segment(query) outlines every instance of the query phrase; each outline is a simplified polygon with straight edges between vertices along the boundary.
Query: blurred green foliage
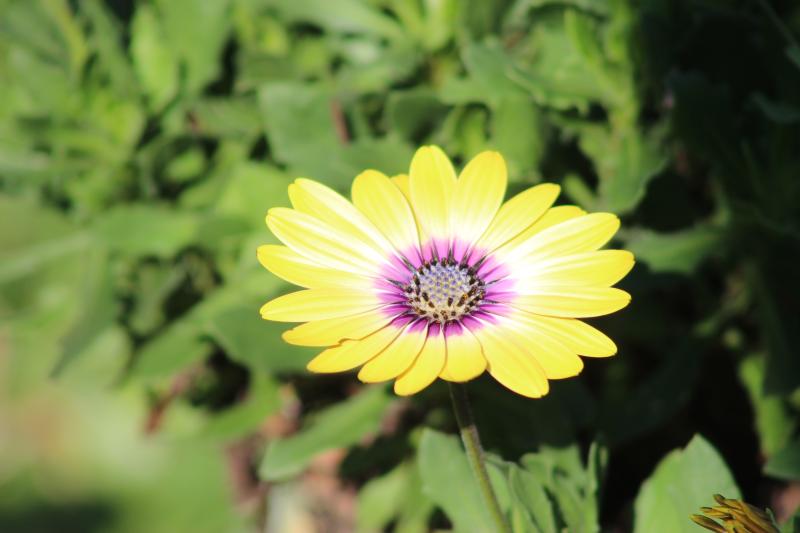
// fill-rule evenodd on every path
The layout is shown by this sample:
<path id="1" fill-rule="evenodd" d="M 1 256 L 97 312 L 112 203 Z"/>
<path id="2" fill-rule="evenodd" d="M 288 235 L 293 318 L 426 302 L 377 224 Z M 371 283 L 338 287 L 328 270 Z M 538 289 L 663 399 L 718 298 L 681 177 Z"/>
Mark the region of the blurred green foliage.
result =
<path id="1" fill-rule="evenodd" d="M 409 400 L 398 400 L 379 387 L 360 387 L 353 376 L 314 377 L 302 370 L 314 351 L 283 344 L 280 325 L 259 320 L 258 306 L 288 288 L 256 264 L 255 247 L 272 239 L 262 221 L 268 207 L 287 204 L 286 187 L 297 176 L 315 177 L 346 193 L 351 179 L 364 168 L 403 173 L 416 146 L 435 142 L 460 162 L 490 147 L 508 158 L 512 192 L 546 179 L 563 185 L 563 202 L 621 214 L 625 223 L 618 244 L 635 251 L 639 263 L 624 287 L 634 295 L 631 309 L 601 322 L 621 347 L 614 360 L 588 362 L 583 377 L 554 384 L 552 394 L 540 401 L 524 400 L 481 378 L 469 386 L 501 504 L 517 532 L 693 531 L 689 516 L 718 492 L 775 509 L 785 521 L 795 509 L 780 506 L 787 483 L 800 479 L 797 413 L 800 408 L 800 275 L 800 6 L 789 0 L 147 0 L 0 0 L 0 531 L 310 531 L 322 522 L 334 531 L 490 530 L 457 438 L 441 383 Z"/>

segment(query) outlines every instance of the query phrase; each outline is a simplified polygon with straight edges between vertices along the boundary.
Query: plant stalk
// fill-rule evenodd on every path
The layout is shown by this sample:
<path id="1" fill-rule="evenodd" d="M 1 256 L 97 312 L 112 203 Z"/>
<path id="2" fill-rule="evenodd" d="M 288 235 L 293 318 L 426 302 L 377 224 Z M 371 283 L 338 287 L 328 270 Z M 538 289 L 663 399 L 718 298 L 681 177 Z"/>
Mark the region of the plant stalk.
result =
<path id="1" fill-rule="evenodd" d="M 449 388 L 454 410 L 461 437 L 466 450 L 468 461 L 480 488 L 481 494 L 498 533 L 511 533 L 511 530 L 501 509 L 498 500 L 491 483 L 486 466 L 485 456 L 481 445 L 478 431 L 473 418 L 468 398 L 464 384 L 449 382 Z"/>

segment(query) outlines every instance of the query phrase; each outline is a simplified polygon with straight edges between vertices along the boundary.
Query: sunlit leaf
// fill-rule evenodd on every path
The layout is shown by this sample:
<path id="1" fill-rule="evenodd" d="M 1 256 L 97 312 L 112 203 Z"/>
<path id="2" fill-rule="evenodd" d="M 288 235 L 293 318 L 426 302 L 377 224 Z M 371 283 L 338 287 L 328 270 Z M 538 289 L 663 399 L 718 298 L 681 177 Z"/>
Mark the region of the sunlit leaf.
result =
<path id="1" fill-rule="evenodd" d="M 731 498 L 741 498 L 740 492 L 725 462 L 711 444 L 698 435 L 694 437 L 684 449 L 674 451 L 661 461 L 653 473 L 642 486 L 636 498 L 634 532 L 641 533 L 661 530 L 679 533 L 695 533 L 698 527 L 687 518 L 703 506 L 708 506 L 713 503 L 712 494 L 719 493 Z"/>
<path id="2" fill-rule="evenodd" d="M 422 480 L 424 493 L 434 502 L 441 507 L 454 524 L 456 531 L 467 533 L 471 531 L 493 531 L 494 527 L 490 514 L 482 498 L 478 484 L 471 470 L 464 451 L 457 437 L 445 435 L 429 429 L 425 429 L 420 440 L 417 463 Z M 493 487 L 497 490 L 502 508 L 508 506 L 509 496 L 504 474 L 493 463 L 488 466 Z"/>

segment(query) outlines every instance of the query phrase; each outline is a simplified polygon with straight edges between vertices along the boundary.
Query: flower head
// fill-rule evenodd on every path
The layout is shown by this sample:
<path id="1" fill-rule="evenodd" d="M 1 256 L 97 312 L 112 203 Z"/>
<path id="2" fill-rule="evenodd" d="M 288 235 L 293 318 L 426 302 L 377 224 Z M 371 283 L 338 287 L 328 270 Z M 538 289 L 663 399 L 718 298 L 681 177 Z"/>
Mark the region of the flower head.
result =
<path id="1" fill-rule="evenodd" d="M 605 357 L 616 354 L 616 345 L 604 334 L 579 319 L 611 313 L 627 305 L 631 296 L 611 286 L 627 274 L 634 264 L 632 253 L 621 250 L 599 250 L 618 231 L 619 219 L 608 213 L 587 214 L 576 206 L 551 207 L 560 190 L 556 184 L 542 184 L 525 190 L 503 204 L 507 180 L 505 162 L 499 152 L 483 152 L 470 161 L 458 176 L 446 155 L 436 146 L 425 146 L 416 151 L 408 174 L 390 178 L 372 169 L 362 173 L 352 182 L 352 203 L 328 187 L 309 179 L 298 179 L 288 189 L 293 208 L 272 208 L 266 217 L 268 227 L 285 245 L 262 245 L 258 250 L 259 261 L 274 274 L 305 289 L 271 300 L 260 309 L 263 319 L 303 323 L 284 333 L 284 340 L 297 345 L 327 347 L 307 365 L 312 372 L 342 372 L 360 367 L 358 378 L 366 383 L 394 380 L 394 391 L 402 396 L 416 393 L 438 378 L 462 383 L 487 371 L 507 388 L 528 397 L 540 397 L 548 392 L 548 380 L 576 376 L 584 367 L 580 356 Z"/>
<path id="2" fill-rule="evenodd" d="M 772 518 L 768 513 L 741 500 L 729 499 L 719 494 L 715 494 L 714 498 L 718 505 L 713 507 L 701 507 L 702 514 L 695 514 L 690 517 L 697 524 L 711 531 L 722 533 L 730 532 L 737 533 L 780 533 Z"/>

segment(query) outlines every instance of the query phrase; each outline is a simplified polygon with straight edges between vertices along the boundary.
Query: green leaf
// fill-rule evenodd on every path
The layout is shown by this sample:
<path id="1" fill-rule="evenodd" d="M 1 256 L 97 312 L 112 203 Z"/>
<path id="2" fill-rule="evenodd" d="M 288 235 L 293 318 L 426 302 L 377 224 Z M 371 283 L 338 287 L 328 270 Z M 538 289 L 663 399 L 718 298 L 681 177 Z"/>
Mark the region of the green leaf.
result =
<path id="1" fill-rule="evenodd" d="M 512 80 L 509 76 L 515 66 L 513 60 L 496 40 L 490 39 L 484 42 L 471 43 L 464 47 L 462 54 L 462 60 L 469 75 L 465 80 L 449 79 L 442 88 L 439 95 L 443 102 L 456 104 L 461 103 L 482 102 L 494 107 L 505 99 L 525 96 L 525 92 L 518 83 Z"/>
<path id="2" fill-rule="evenodd" d="M 488 148 L 489 144 L 486 133 L 489 115 L 486 109 L 475 107 L 457 107 L 450 112 L 441 126 L 437 136 L 443 139 L 447 144 L 448 153 L 459 154 L 466 158 Z"/>
<path id="3" fill-rule="evenodd" d="M 156 0 L 158 15 L 158 21 L 163 29 L 164 43 L 180 62 L 182 73 L 182 80 L 188 91 L 198 92 L 208 83 L 216 78 L 220 69 L 222 49 L 231 28 L 229 0 L 216 0 L 212 2 L 199 2 L 192 0 Z"/>
<path id="4" fill-rule="evenodd" d="M 286 22 L 303 22 L 315 24 L 331 32 L 348 33 L 364 33 L 396 39 L 404 35 L 402 30 L 393 19 L 385 15 L 377 8 L 362 0 L 340 0 L 334 3 L 324 0 L 276 0 L 271 3 Z"/>
<path id="5" fill-rule="evenodd" d="M 435 124 L 437 118 L 443 116 L 447 108 L 438 98 L 435 92 L 426 88 L 415 88 L 417 89 L 391 91 L 388 96 L 385 108 L 385 115 L 390 131 L 396 132 L 405 139 L 413 139 Z"/>
<path id="6" fill-rule="evenodd" d="M 723 242 L 724 233 L 719 229 L 708 225 L 698 225 L 693 228 L 671 233 L 658 233 L 643 229 L 639 229 L 629 232 L 626 242 L 626 247 L 633 252 L 638 261 L 646 263 L 650 269 L 656 272 L 674 272 L 686 274 L 691 274 L 707 258 L 716 252 Z"/>
<path id="7" fill-rule="evenodd" d="M 162 206 L 147 204 L 118 206 L 107 211 L 96 220 L 93 228 L 97 238 L 113 251 L 129 255 L 151 255 L 161 257 L 170 257 L 189 244 L 196 238 L 200 219 L 193 213 L 179 211 Z"/>
<path id="8" fill-rule="evenodd" d="M 593 509 L 595 522 L 599 524 L 599 509 L 600 505 L 602 488 L 609 462 L 609 449 L 595 441 L 591 444 L 588 454 L 586 472 L 587 483 L 586 484 L 586 493 L 591 496 L 594 503 Z"/>
<path id="9" fill-rule="evenodd" d="M 88 265 L 83 281 L 81 293 L 82 311 L 79 317 L 62 340 L 63 350 L 61 355 L 52 371 L 52 375 L 57 376 L 78 357 L 109 327 L 116 321 L 119 306 L 116 298 L 112 265 L 105 250 L 93 250 L 87 258 Z"/>
<path id="10" fill-rule="evenodd" d="M 452 522 L 456 532 L 493 531 L 494 526 L 464 452 L 457 437 L 443 434 L 430 429 L 425 429 L 420 440 L 417 459 L 424 493 L 441 508 Z M 507 507 L 510 499 L 504 475 L 496 465 L 489 463 L 487 467 L 492 483 L 502 507 Z"/>
<path id="11" fill-rule="evenodd" d="M 159 378 L 173 374 L 187 365 L 205 357 L 210 353 L 212 348 L 205 333 L 210 320 L 228 310 L 250 304 L 255 315 L 259 307 L 284 286 L 282 281 L 260 269 L 249 272 L 245 272 L 209 294 L 200 302 L 167 326 L 158 336 L 143 345 L 139 351 L 131 373 L 133 377 L 141 379 Z"/>
<path id="12" fill-rule="evenodd" d="M 210 418 L 207 425 L 201 430 L 200 435 L 214 439 L 228 442 L 232 439 L 243 436 L 252 432 L 269 416 L 277 411 L 281 405 L 279 392 L 280 388 L 279 383 L 264 373 L 257 372 L 250 375 L 252 381 L 248 387 L 246 398 L 232 408 L 223 411 Z"/>
<path id="13" fill-rule="evenodd" d="M 514 26 L 522 25 L 528 21 L 529 11 L 539 10 L 553 6 L 571 6 L 580 10 L 600 16 L 607 16 L 609 11 L 607 0 L 516 0 L 506 13 L 505 20 L 505 25 Z"/>
<path id="14" fill-rule="evenodd" d="M 491 141 L 507 160 L 511 180 L 523 177 L 538 177 L 538 166 L 544 154 L 547 143 L 547 139 L 543 118 L 540 112 L 527 95 L 503 98 L 497 105 L 492 114 L 492 134 Z"/>
<path id="15" fill-rule="evenodd" d="M 605 457 L 603 449 L 594 444 L 589 453 L 588 465 L 584 468 L 579 447 L 575 444 L 563 447 L 543 446 L 538 453 L 524 455 L 521 460 L 524 469 L 544 486 L 550 499 L 554 502 L 555 515 L 558 521 L 557 532 L 563 529 L 577 533 L 595 533 L 599 531 L 599 487 L 601 483 Z M 540 528 L 548 527 L 546 520 L 538 524 Z"/>
<path id="16" fill-rule="evenodd" d="M 635 514 L 634 533 L 649 533 L 655 531 L 666 531 L 677 533 L 696 533 L 698 527 L 688 518 L 692 514 L 697 513 L 700 507 L 713 504 L 713 494 L 718 493 L 728 498 L 740 498 L 741 494 L 724 460 L 708 442 L 698 435 L 684 449 L 671 452 L 659 463 L 654 472 L 642 486 L 635 500 Z"/>
<path id="17" fill-rule="evenodd" d="M 536 51 L 535 56 L 523 66 L 519 64 L 508 73 L 509 77 L 529 91 L 536 101 L 542 105 L 559 109 L 577 108 L 581 112 L 586 112 L 591 103 L 613 101 L 614 95 L 610 94 L 606 81 L 598 78 L 597 69 L 587 62 L 580 49 L 565 28 L 566 15 L 560 18 L 546 17 L 533 27 L 531 34 L 531 45 Z M 577 14 L 572 17 L 586 17 Z"/>
<path id="18" fill-rule="evenodd" d="M 798 293 L 798 281 L 793 275 L 794 269 L 792 263 L 779 259 L 789 257 L 796 247 L 787 247 L 785 242 L 779 242 L 770 255 L 757 257 L 757 261 L 747 265 L 749 287 L 756 300 L 762 332 L 766 341 L 766 362 L 764 382 L 764 391 L 768 394 L 790 394 L 800 386 L 800 360 L 797 356 L 796 348 L 800 331 L 800 316 L 793 312 L 792 299 L 787 299 L 785 295 Z"/>
<path id="19" fill-rule="evenodd" d="M 650 376 L 622 399 L 621 404 L 609 405 L 601 422 L 608 439 L 613 445 L 625 442 L 654 429 L 671 417 L 689 401 L 699 376 L 702 356 L 690 341 L 685 343 L 670 347 L 669 354 L 662 359 L 655 370 L 651 371 Z"/>
<path id="20" fill-rule="evenodd" d="M 645 194 L 647 185 L 666 165 L 667 160 L 658 143 L 658 136 L 651 134 L 647 135 L 635 129 L 627 129 L 617 132 L 601 127 L 587 127 L 582 130 L 580 136 L 580 147 L 591 158 L 600 179 L 599 194 L 602 208 L 620 214 L 628 212 L 636 207 Z"/>
<path id="21" fill-rule="evenodd" d="M 116 96 L 123 95 L 133 98 L 139 96 L 139 89 L 135 73 L 123 46 L 123 37 L 121 25 L 105 4 L 99 0 L 84 0 L 80 6 L 81 13 L 85 15 L 91 26 L 91 30 L 89 34 L 89 42 L 98 59 L 98 67 L 107 75 Z"/>
<path id="22" fill-rule="evenodd" d="M 234 307 L 210 318 L 206 331 L 216 342 L 220 344 L 231 358 L 259 372 L 267 371 L 274 372 L 299 370 L 303 369 L 309 360 L 320 350 L 300 347 L 287 344 L 281 337 L 282 332 L 287 329 L 287 325 L 263 320 L 255 307 Z"/>
<path id="23" fill-rule="evenodd" d="M 77 78 L 88 56 L 88 48 L 83 34 L 67 1 L 63 0 L 50 0 L 46 2 L 41 1 L 21 2 L 8 2 L 3 6 L 3 16 L 0 20 L 0 35 L 7 35 L 15 42 L 49 62 L 51 61 L 67 70 L 73 79 Z"/>
<path id="24" fill-rule="evenodd" d="M 22 250 L 17 250 L 10 254 L 8 248 L 0 252 L 0 283 L 6 283 L 25 276 L 38 269 L 61 258 L 66 255 L 71 255 L 86 249 L 92 244 L 91 236 L 85 232 L 77 232 L 63 237 L 56 237 L 49 241 L 34 243 Z M 4 204 L 0 197 L 0 207 Z"/>
<path id="25" fill-rule="evenodd" d="M 55 210 L 46 208 L 27 198 L 0 194 L 0 285 L 7 285 L 8 290 L 20 289 L 20 281 L 48 270 L 58 274 L 69 273 L 69 269 L 64 268 L 68 258 L 77 258 L 81 253 L 85 253 L 93 244 L 92 238 L 87 232 L 77 229 L 71 221 Z M 31 296 L 29 301 L 34 302 L 40 298 Z"/>
<path id="26" fill-rule="evenodd" d="M 508 75 L 512 68 L 512 60 L 503 49 L 500 43 L 495 40 L 488 40 L 482 43 L 470 43 L 463 50 L 463 61 L 471 79 L 480 87 L 488 103 L 497 103 L 503 99 L 517 97 L 525 94 L 517 83 L 511 80 Z"/>
<path id="27" fill-rule="evenodd" d="M 182 319 L 168 327 L 154 339 L 145 344 L 138 352 L 131 375 L 137 378 L 150 378 L 171 375 L 191 363 L 207 357 L 212 351 L 212 347 L 208 341 L 201 338 L 201 330 L 197 325 L 186 319 Z"/>
<path id="28" fill-rule="evenodd" d="M 196 123 L 197 129 L 204 134 L 213 136 L 237 138 L 252 138 L 259 134 L 261 129 L 261 123 L 257 114 L 252 111 L 258 106 L 254 97 L 208 97 L 199 99 L 191 104 L 191 112 Z"/>
<path id="29" fill-rule="evenodd" d="M 764 473 L 777 478 L 791 480 L 800 480 L 800 440 L 795 440 L 773 455 L 764 466 Z"/>
<path id="30" fill-rule="evenodd" d="M 135 71 L 148 99 L 150 107 L 155 110 L 160 110 L 177 95 L 179 84 L 179 65 L 176 55 L 167 42 L 156 11 L 149 4 L 138 4 L 133 18 L 131 30 L 131 54 Z"/>
<path id="31" fill-rule="evenodd" d="M 216 172 L 224 174 L 224 189 L 215 193 L 216 201 L 214 209 L 217 214 L 235 217 L 246 222 L 249 227 L 263 228 L 265 215 L 268 208 L 280 205 L 288 205 L 288 188 L 292 180 L 282 172 L 272 166 L 248 161 L 237 161 L 235 164 L 221 168 Z"/>
<path id="32" fill-rule="evenodd" d="M 303 427 L 297 434 L 270 443 L 259 468 L 260 477 L 268 481 L 276 481 L 291 477 L 303 471 L 316 455 L 328 450 L 350 446 L 358 442 L 367 435 L 377 431 L 386 409 L 392 400 L 382 387 L 365 387 L 359 394 L 310 416 L 307 427 Z"/>
<path id="33" fill-rule="evenodd" d="M 800 108 L 786 103 L 772 101 L 761 93 L 757 93 L 753 97 L 754 102 L 765 117 L 774 122 L 780 124 L 791 124 L 800 122 Z"/>
<path id="34" fill-rule="evenodd" d="M 761 450 L 768 458 L 787 444 L 797 426 L 797 421 L 788 408 L 785 402 L 780 396 L 766 394 L 764 388 L 765 362 L 763 357 L 752 355 L 741 361 L 738 371 L 739 378 L 747 391 L 755 413 L 755 424 L 760 443 Z"/>
<path id="35" fill-rule="evenodd" d="M 166 318 L 165 303 L 170 294 L 186 279 L 187 271 L 179 265 L 177 266 L 149 263 L 138 266 L 135 273 L 135 284 L 133 305 L 128 316 L 128 324 L 134 333 L 138 335 L 146 335 L 152 332 L 162 325 Z"/>
<path id="36" fill-rule="evenodd" d="M 166 178 L 170 181 L 176 183 L 184 183 L 192 180 L 198 177 L 204 170 L 206 166 L 206 159 L 202 151 L 198 148 L 192 148 L 174 156 L 172 160 L 167 164 L 165 170 Z"/>
<path id="37" fill-rule="evenodd" d="M 381 531 L 399 514 L 403 506 L 412 476 L 412 467 L 406 464 L 401 464 L 386 474 L 372 479 L 365 484 L 359 491 L 358 495 L 356 525 L 358 531 L 364 533 L 368 532 Z"/>
<path id="38" fill-rule="evenodd" d="M 337 70 L 333 87 L 338 94 L 359 93 L 369 93 L 387 90 L 394 84 L 412 76 L 419 63 L 420 57 L 416 50 L 407 46 L 397 46 L 386 49 L 370 39 L 357 39 L 349 38 L 341 46 L 344 57 L 344 64 Z"/>
<path id="39" fill-rule="evenodd" d="M 336 175 L 337 156 L 342 146 L 336 135 L 336 129 L 332 116 L 332 96 L 320 86 L 290 82 L 277 82 L 264 85 L 259 92 L 259 104 L 273 156 L 277 161 L 289 165 L 293 174 L 323 179 Z"/>
<path id="40" fill-rule="evenodd" d="M 329 91 L 318 85 L 288 82 L 266 84 L 259 93 L 259 103 L 266 130 L 275 159 L 288 165 L 290 175 L 306 176 L 321 180 L 342 188 L 348 187 L 354 176 L 367 168 L 373 168 L 389 174 L 407 171 L 413 150 L 406 142 L 392 136 L 377 139 L 361 137 L 346 145 L 336 136 L 337 127 L 334 123 L 334 99 Z"/>
<path id="41" fill-rule="evenodd" d="M 509 470 L 509 485 L 512 495 L 512 521 L 514 525 L 514 530 L 522 532 L 533 531 L 540 533 L 557 533 L 557 528 L 553 511 L 553 504 L 549 498 L 542 482 L 532 473 L 514 465 Z"/>
<path id="42" fill-rule="evenodd" d="M 364 170 L 371 168 L 380 170 L 390 176 L 401 173 L 407 173 L 414 150 L 408 143 L 393 136 L 388 136 L 383 138 L 361 138 L 348 145 L 342 152 L 342 162 L 347 168 L 346 173 L 350 180 Z"/>
<path id="43" fill-rule="evenodd" d="M 800 70 L 800 46 L 796 45 L 797 44 L 792 44 L 786 48 L 785 53 L 791 62 Z"/>
<path id="44" fill-rule="evenodd" d="M 401 0 L 394 0 L 390 2 L 392 10 L 402 24 L 403 28 L 428 52 L 440 49 L 452 39 L 458 23 L 458 0 L 425 0 L 421 2 L 412 2 Z"/>
<path id="45" fill-rule="evenodd" d="M 412 466 L 410 473 L 408 484 L 408 490 L 402 507 L 395 526 L 394 533 L 428 533 L 429 529 L 428 524 L 430 515 L 434 512 L 435 506 L 433 502 L 423 493 L 422 486 L 423 485 L 418 468 Z"/>

